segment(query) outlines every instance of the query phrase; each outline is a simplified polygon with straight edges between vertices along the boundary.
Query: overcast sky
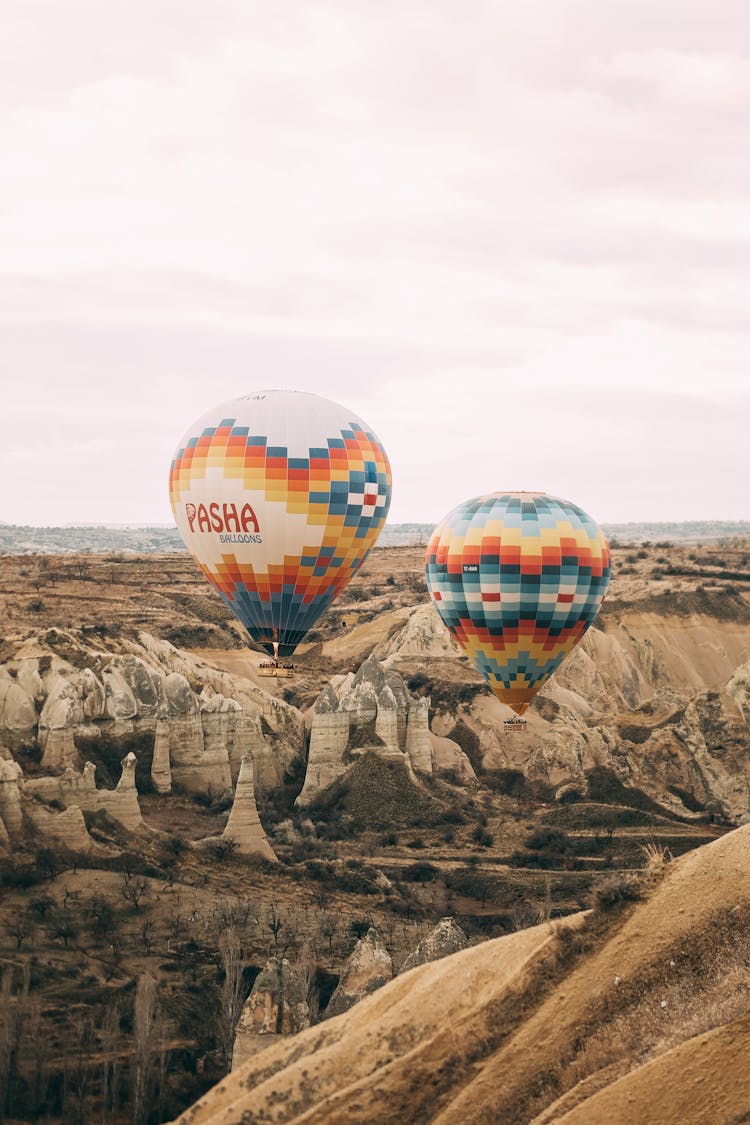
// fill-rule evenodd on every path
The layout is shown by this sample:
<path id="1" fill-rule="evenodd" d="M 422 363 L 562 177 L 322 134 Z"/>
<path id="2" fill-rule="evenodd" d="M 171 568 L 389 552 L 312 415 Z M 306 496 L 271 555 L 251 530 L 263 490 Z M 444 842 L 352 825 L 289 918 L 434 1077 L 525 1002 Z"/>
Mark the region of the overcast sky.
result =
<path id="1" fill-rule="evenodd" d="M 174 445 L 193 419 L 221 400 L 267 386 L 312 390 L 350 406 L 379 433 L 395 470 L 392 521 L 436 521 L 463 498 L 502 488 L 542 489 L 575 501 L 600 520 L 748 518 L 750 422 L 750 20 L 746 0 L 4 0 L 0 11 L 0 288 L 2 415 L 0 521 L 25 523 L 171 521 L 166 477 Z"/>

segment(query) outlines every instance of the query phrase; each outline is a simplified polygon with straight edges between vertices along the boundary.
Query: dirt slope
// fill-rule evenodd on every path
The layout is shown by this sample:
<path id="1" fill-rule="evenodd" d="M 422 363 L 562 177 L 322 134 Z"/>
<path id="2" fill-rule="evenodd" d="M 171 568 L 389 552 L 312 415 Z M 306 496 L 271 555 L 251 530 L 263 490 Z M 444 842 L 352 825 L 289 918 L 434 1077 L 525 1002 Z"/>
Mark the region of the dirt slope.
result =
<path id="1" fill-rule="evenodd" d="M 270 1048 L 224 1080 L 179 1120 L 194 1125 L 238 1122 L 243 1119 L 282 1122 L 302 1119 L 313 1121 L 372 1120 L 372 1099 L 383 1100 L 377 1079 L 385 1079 L 385 1101 L 395 1087 L 402 1102 L 423 1066 L 435 1070 L 452 1055 L 457 1036 L 463 1041 L 482 1033 L 485 1007 L 501 1000 L 535 954 L 552 940 L 548 926 L 539 926 L 465 950 L 441 962 L 420 966 L 396 980 L 343 1015 Z"/>
<path id="2" fill-rule="evenodd" d="M 404 975 L 347 1013 L 269 1049 L 222 1082 L 179 1120 L 187 1125 L 231 1125 L 258 1121 L 319 1123 L 422 1122 L 458 1123 L 549 1121 L 727 1122 L 741 1120 L 749 1105 L 742 1045 L 747 1043 L 750 975 L 750 882 L 747 878 L 750 832 L 748 825 L 670 865 L 642 901 L 505 936 Z M 700 1068 L 701 1100 L 686 1095 L 685 1066 Z M 650 1115 L 638 1112 L 637 1106 L 651 1106 Z"/>
<path id="3" fill-rule="evenodd" d="M 657 1113 L 660 1125 L 704 1125 L 708 1122 L 738 1122 L 750 1120 L 750 1068 L 746 1065 L 750 1054 L 750 1017 L 745 1017 L 687 1042 L 613 1083 L 570 1112 L 554 1118 L 560 1125 L 595 1125 L 605 1121 L 610 1125 L 630 1125 L 634 1122 L 654 1121 Z"/>

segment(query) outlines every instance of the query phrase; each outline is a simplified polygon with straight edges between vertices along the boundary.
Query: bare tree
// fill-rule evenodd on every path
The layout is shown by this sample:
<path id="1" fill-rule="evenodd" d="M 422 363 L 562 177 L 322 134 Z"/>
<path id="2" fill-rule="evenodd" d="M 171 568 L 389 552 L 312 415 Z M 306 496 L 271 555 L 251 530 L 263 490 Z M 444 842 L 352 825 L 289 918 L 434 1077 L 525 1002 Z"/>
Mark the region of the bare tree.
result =
<path id="1" fill-rule="evenodd" d="M 124 876 L 121 888 L 121 894 L 124 899 L 132 904 L 136 912 L 140 912 L 142 901 L 150 894 L 150 888 L 148 880 L 142 876 L 138 877 L 129 876 L 126 872 Z"/>
<path id="2" fill-rule="evenodd" d="M 219 943 L 219 952 L 224 975 L 220 991 L 219 1025 L 217 1037 L 227 1071 L 231 1068 L 233 1049 L 236 1029 L 244 1004 L 243 973 L 245 964 L 240 937 L 236 929 L 230 927 L 221 936 Z"/>
<path id="3" fill-rule="evenodd" d="M 148 1112 L 148 1093 L 151 1076 L 152 1060 L 156 1030 L 156 980 L 149 974 L 144 974 L 137 982 L 134 1009 L 133 1056 L 132 1071 L 132 1117 L 134 1125 L 145 1125 Z"/>
<path id="4" fill-rule="evenodd" d="M 119 1098 L 120 1066 L 119 1059 L 120 1033 L 120 1012 L 116 1006 L 111 1005 L 106 1008 L 100 1030 L 101 1052 L 101 1072 L 102 1125 L 106 1125 L 110 1112 L 117 1109 Z"/>
<path id="5" fill-rule="evenodd" d="M 74 1113 L 65 1112 L 65 1120 L 75 1121 L 78 1125 L 85 1125 L 87 1118 L 87 1106 L 92 1076 L 91 1069 L 91 1057 L 95 1041 L 93 1023 L 89 1015 L 77 1012 L 68 1025 L 68 1033 L 66 1037 L 66 1092 L 72 1093 L 75 1107 Z"/>
<path id="6" fill-rule="evenodd" d="M 324 884 L 316 884 L 312 890 L 312 896 L 315 903 L 321 911 L 326 910 L 331 901 L 331 892 Z"/>
<path id="7" fill-rule="evenodd" d="M 11 968 L 4 969 L 0 981 L 0 1120 L 10 1120 L 14 1118 L 13 1095 L 18 1086 L 19 1057 L 27 1026 L 33 1016 L 34 1000 L 30 995 L 30 966 L 23 964 L 19 986 L 14 988 L 15 971 Z M 37 1006 L 37 1021 L 39 1015 Z"/>
<path id="8" fill-rule="evenodd" d="M 274 956 L 278 956 L 280 934 L 284 927 L 284 922 L 277 910 L 276 906 L 273 902 L 269 907 L 266 925 L 272 934 L 273 940 L 273 948 Z"/>
<path id="9" fill-rule="evenodd" d="M 62 909 L 56 909 L 51 916 L 51 928 L 52 936 L 62 940 L 65 948 L 68 948 L 71 941 L 75 942 L 79 932 L 79 927 L 75 918 L 70 912 Z"/>
<path id="10" fill-rule="evenodd" d="M 335 938 L 339 932 L 339 922 L 338 918 L 334 913 L 326 912 L 321 915 L 319 925 L 321 935 L 327 939 L 329 948 L 329 953 L 333 955 L 333 943 Z"/>
<path id="11" fill-rule="evenodd" d="M 15 912 L 10 920 L 9 931 L 16 943 L 16 948 L 19 952 L 24 941 L 32 935 L 34 928 L 33 920 L 28 910 L 23 912 L 19 911 Z"/>
<path id="12" fill-rule="evenodd" d="M 156 926 L 154 922 L 150 920 L 145 920 L 141 927 L 140 934 L 146 954 L 151 954 L 153 946 L 153 941 L 156 931 Z"/>

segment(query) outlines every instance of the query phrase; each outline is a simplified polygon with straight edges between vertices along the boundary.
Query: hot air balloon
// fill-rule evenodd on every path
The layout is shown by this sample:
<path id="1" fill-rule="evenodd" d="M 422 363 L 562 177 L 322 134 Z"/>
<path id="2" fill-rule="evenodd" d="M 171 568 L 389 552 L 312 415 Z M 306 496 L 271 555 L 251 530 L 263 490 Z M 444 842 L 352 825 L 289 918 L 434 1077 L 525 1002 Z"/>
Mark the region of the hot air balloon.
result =
<path id="1" fill-rule="evenodd" d="M 288 657 L 363 563 L 385 523 L 391 496 L 391 475 L 388 457 L 373 430 L 351 411 L 313 393 L 267 390 L 244 395 L 215 407 L 192 424 L 180 442 L 170 468 L 170 497 L 175 520 L 183 540 L 203 572 L 257 643 L 276 658 Z"/>
<path id="2" fill-rule="evenodd" d="M 440 617 L 498 698 L 522 716 L 532 699 L 582 637 L 595 618 L 608 587 L 610 572 L 609 547 L 598 525 L 575 504 L 538 492 L 499 492 L 473 498 L 452 510 L 434 530 L 426 551 L 427 586 Z"/>

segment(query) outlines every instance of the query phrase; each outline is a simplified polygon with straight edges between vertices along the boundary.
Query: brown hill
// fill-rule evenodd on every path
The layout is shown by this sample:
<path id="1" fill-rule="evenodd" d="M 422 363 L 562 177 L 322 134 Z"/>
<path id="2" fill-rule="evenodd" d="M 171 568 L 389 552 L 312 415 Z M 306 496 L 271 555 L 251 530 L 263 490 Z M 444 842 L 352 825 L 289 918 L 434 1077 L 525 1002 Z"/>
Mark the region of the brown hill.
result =
<path id="1" fill-rule="evenodd" d="M 343 1015 L 268 1049 L 224 1080 L 178 1120 L 184 1125 L 228 1125 L 253 1122 L 436 1122 L 453 1125 L 466 1122 L 635 1121 L 694 1123 L 744 1121 L 750 1107 L 750 1087 L 746 1065 L 750 1003 L 750 882 L 747 878 L 750 829 L 747 825 L 669 865 L 637 888 L 620 880 L 594 911 L 498 938 L 403 975 Z M 643 894 L 640 902 L 627 901 L 630 894 Z"/>

